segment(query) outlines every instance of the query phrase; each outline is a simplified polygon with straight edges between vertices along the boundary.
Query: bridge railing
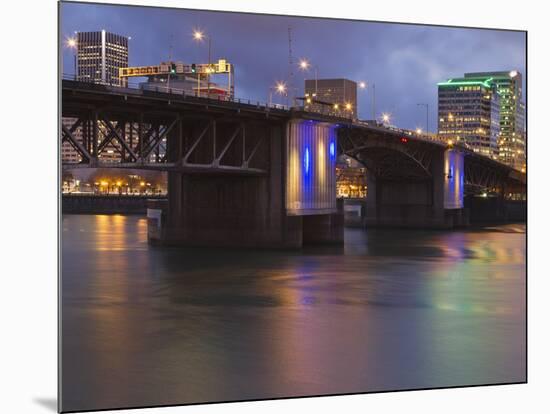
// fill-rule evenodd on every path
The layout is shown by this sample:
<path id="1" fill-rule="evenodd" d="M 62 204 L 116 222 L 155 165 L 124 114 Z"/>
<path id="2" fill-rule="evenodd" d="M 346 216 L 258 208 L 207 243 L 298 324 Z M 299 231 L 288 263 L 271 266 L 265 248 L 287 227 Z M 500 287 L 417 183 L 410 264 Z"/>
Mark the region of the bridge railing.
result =
<path id="1" fill-rule="evenodd" d="M 362 126 L 377 130 L 381 132 L 389 132 L 397 134 L 402 135 L 403 138 L 411 138 L 411 139 L 444 144 L 448 144 L 445 140 L 435 134 L 418 133 L 415 131 L 404 129 L 389 125 L 384 125 L 382 122 L 369 120 L 370 121 L 357 120 L 353 123 L 356 125 Z"/>
<path id="2" fill-rule="evenodd" d="M 345 111 L 339 114 L 335 114 L 329 110 L 313 110 L 303 105 L 287 105 L 244 98 L 238 98 L 226 95 L 210 94 L 212 96 L 204 96 L 208 93 L 201 93 L 196 90 L 191 91 L 166 85 L 150 84 L 133 80 L 126 79 L 123 85 L 118 82 L 100 82 L 93 79 L 77 79 L 74 74 L 63 74 L 62 80 L 78 82 L 84 84 L 100 85 L 123 90 L 127 89 L 137 91 L 145 91 L 170 94 L 185 98 L 190 98 L 208 101 L 237 103 L 237 104 L 253 106 L 257 109 L 268 111 L 270 110 L 287 111 L 291 109 L 312 113 L 339 117 L 340 118 L 351 118 Z"/>
<path id="3" fill-rule="evenodd" d="M 290 108 L 286 105 L 265 102 L 243 98 L 238 98 L 225 95 L 205 96 L 197 91 L 192 92 L 188 90 L 166 86 L 162 86 L 155 84 L 148 85 L 147 82 L 127 81 L 123 86 L 116 82 L 99 82 L 92 79 L 88 80 L 76 79 L 74 74 L 63 74 L 62 79 L 86 84 L 101 85 L 122 90 L 127 89 L 139 91 L 146 91 L 170 94 L 179 96 L 185 98 L 187 97 L 206 100 L 210 102 L 214 101 L 221 102 L 228 102 L 254 106 L 259 109 L 271 110 L 269 109 L 288 111 Z"/>

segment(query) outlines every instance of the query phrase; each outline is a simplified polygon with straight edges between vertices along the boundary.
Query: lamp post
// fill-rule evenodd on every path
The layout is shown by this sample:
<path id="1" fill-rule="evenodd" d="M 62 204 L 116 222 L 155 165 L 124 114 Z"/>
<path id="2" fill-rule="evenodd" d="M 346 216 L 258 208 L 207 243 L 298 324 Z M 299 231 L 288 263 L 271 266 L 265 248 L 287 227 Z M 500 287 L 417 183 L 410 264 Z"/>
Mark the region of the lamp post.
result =
<path id="1" fill-rule="evenodd" d="M 372 110 L 373 120 L 376 120 L 376 98 L 375 87 L 375 83 L 373 83 L 372 86 Z"/>
<path id="2" fill-rule="evenodd" d="M 309 61 L 305 59 L 301 59 L 299 63 L 299 68 L 304 71 L 308 71 L 310 67 L 312 68 L 314 72 L 315 88 L 315 95 L 314 95 L 316 98 L 318 91 L 318 66 L 316 65 L 312 65 Z"/>
<path id="3" fill-rule="evenodd" d="M 368 85 L 367 82 L 363 81 L 359 81 L 358 84 L 359 88 L 363 90 L 366 90 Z M 359 116 L 358 113 L 356 114 L 357 118 Z"/>
<path id="4" fill-rule="evenodd" d="M 429 134 L 429 104 L 427 103 L 417 103 L 417 106 L 424 106 L 426 109 L 426 134 Z"/>
<path id="5" fill-rule="evenodd" d="M 74 50 L 74 72 L 75 82 L 77 79 L 77 53 L 78 43 L 76 38 L 73 37 L 68 39 L 66 43 L 68 47 Z"/>
<path id="6" fill-rule="evenodd" d="M 195 30 L 193 34 L 194 39 L 199 42 L 201 42 L 206 38 L 208 41 L 208 58 L 207 79 L 207 97 L 210 97 L 210 83 L 211 61 L 211 49 L 212 37 L 199 30 Z M 199 87 L 199 96 L 200 94 L 200 86 Z M 200 72 L 198 76 L 200 80 Z M 200 81 L 199 84 L 200 85 Z"/>
<path id="7" fill-rule="evenodd" d="M 376 122 L 376 96 L 375 89 L 375 85 L 374 81 L 371 85 L 372 93 L 372 120 Z M 364 81 L 360 81 L 358 85 L 360 89 L 366 89 L 369 85 L 368 83 Z"/>
<path id="8" fill-rule="evenodd" d="M 283 82 L 276 82 L 278 83 L 274 87 L 270 87 L 269 90 L 269 96 L 268 105 L 271 106 L 272 104 L 272 99 L 273 91 L 281 95 L 285 95 L 287 91 L 287 87 L 285 83 Z"/>

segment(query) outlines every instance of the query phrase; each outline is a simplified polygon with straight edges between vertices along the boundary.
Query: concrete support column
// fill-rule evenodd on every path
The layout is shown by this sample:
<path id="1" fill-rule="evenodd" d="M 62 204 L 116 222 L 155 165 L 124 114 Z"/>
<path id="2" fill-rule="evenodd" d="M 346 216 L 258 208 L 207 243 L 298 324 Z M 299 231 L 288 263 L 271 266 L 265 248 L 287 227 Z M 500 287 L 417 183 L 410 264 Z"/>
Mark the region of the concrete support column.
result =
<path id="1" fill-rule="evenodd" d="M 382 179 L 367 171 L 367 192 L 365 226 L 371 227 L 443 228 L 450 225 L 446 220 L 445 207 L 446 198 L 449 194 L 446 190 L 446 157 L 444 151 L 437 151 L 433 156 L 430 168 L 430 175 L 424 178 L 396 179 Z"/>
<path id="2" fill-rule="evenodd" d="M 432 176 L 431 179 L 431 193 L 432 197 L 431 204 L 431 216 L 434 227 L 445 227 L 445 215 L 444 211 L 445 195 L 445 182 L 446 178 L 445 163 L 445 155 L 443 151 L 438 151 L 433 156 L 430 171 Z"/>
<path id="3" fill-rule="evenodd" d="M 310 215 L 302 216 L 303 224 L 303 244 L 344 244 L 344 228 L 343 199 L 337 199 L 338 213 L 319 215 Z"/>
<path id="4" fill-rule="evenodd" d="M 442 176 L 443 186 L 443 216 L 444 214 L 443 226 L 447 228 L 460 227 L 468 225 L 469 221 L 468 213 L 464 208 L 464 154 L 459 150 L 448 148 L 443 153 L 443 166 L 440 171 L 434 170 L 434 182 L 441 180 Z M 437 190 L 442 187 L 438 184 L 436 188 Z"/>
<path id="5" fill-rule="evenodd" d="M 379 201 L 378 193 L 378 189 L 376 179 L 374 175 L 367 170 L 366 176 L 367 180 L 367 190 L 366 207 L 364 223 L 365 226 L 376 226 L 378 223 L 378 199 Z"/>

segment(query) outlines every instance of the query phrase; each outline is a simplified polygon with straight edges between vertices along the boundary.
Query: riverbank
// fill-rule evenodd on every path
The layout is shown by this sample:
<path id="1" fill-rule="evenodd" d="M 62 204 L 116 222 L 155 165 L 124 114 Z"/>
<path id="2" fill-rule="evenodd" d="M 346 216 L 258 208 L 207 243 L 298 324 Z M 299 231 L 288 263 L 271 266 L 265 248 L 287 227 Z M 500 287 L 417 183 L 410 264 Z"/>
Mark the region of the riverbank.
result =
<path id="1" fill-rule="evenodd" d="M 145 215 L 147 211 L 147 200 L 153 199 L 158 200 L 166 199 L 166 195 L 114 195 L 70 194 L 62 194 L 62 214 L 141 214 Z"/>

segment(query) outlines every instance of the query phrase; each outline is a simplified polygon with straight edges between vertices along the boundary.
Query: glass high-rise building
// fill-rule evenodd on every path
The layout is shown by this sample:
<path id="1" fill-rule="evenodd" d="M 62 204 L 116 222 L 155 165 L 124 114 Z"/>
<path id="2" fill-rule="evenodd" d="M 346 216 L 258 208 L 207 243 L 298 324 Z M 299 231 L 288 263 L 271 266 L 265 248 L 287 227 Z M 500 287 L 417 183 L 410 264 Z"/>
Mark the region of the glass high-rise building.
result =
<path id="1" fill-rule="evenodd" d="M 93 32 L 77 32 L 77 80 L 117 86 L 125 86 L 126 79 L 119 78 L 119 68 L 128 67 L 128 38 L 124 36 L 102 30 Z"/>
<path id="2" fill-rule="evenodd" d="M 500 97 L 496 85 L 488 78 L 475 78 L 453 78 L 438 84 L 438 133 L 441 138 L 461 143 L 475 152 L 497 160 L 499 156 L 498 144 L 500 127 Z"/>
<path id="3" fill-rule="evenodd" d="M 522 74 L 516 70 L 509 71 L 466 73 L 464 79 L 490 79 L 492 84 L 494 84 L 500 97 L 500 117 L 499 124 L 500 128 L 499 141 L 499 160 L 516 169 L 524 171 L 526 167 L 526 144 L 525 121 L 525 106 L 522 100 Z"/>

